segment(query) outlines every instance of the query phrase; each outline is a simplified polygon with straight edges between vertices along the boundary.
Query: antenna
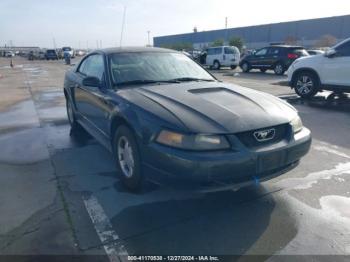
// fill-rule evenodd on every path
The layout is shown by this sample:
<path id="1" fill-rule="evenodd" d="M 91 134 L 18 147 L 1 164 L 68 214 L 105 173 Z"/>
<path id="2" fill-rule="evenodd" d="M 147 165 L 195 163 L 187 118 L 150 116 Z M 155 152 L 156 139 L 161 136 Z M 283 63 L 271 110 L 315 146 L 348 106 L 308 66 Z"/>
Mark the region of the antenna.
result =
<path id="1" fill-rule="evenodd" d="M 124 6 L 124 10 L 122 22 L 121 34 L 120 39 L 120 47 L 122 47 L 122 43 L 124 30 L 125 23 L 126 11 L 126 6 Z"/>

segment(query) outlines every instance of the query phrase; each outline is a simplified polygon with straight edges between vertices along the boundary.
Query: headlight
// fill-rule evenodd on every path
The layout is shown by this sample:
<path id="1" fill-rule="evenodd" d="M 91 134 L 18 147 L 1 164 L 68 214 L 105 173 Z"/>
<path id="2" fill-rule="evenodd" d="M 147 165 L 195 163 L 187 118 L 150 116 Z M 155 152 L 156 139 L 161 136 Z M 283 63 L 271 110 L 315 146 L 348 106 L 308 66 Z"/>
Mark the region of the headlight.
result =
<path id="1" fill-rule="evenodd" d="M 302 130 L 303 126 L 302 122 L 299 116 L 296 116 L 290 123 L 293 129 L 294 134 L 297 133 Z"/>
<path id="2" fill-rule="evenodd" d="M 159 134 L 156 141 L 161 144 L 173 147 L 178 148 L 190 150 L 197 150 L 197 151 L 201 150 L 205 151 L 206 150 L 221 150 L 230 148 L 230 145 L 226 138 L 226 137 L 218 135 L 186 135 L 170 131 L 162 130 Z"/>

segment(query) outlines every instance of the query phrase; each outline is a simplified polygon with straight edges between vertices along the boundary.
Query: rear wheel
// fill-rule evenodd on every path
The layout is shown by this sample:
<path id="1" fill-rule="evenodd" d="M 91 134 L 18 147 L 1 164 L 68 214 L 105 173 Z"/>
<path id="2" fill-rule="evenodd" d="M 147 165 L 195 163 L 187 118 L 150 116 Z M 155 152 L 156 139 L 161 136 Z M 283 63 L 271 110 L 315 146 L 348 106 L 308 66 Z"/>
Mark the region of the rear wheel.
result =
<path id="1" fill-rule="evenodd" d="M 274 68 L 274 71 L 276 75 L 283 75 L 285 71 L 284 65 L 281 63 L 277 63 Z"/>
<path id="2" fill-rule="evenodd" d="M 219 61 L 216 60 L 215 62 L 214 60 L 213 67 L 215 70 L 219 70 L 221 66 L 219 62 Z"/>
<path id="3" fill-rule="evenodd" d="M 294 87 L 295 91 L 300 97 L 305 98 L 310 98 L 316 95 L 318 91 L 319 87 L 319 82 L 317 78 L 313 73 L 307 72 L 302 72 L 297 75 L 297 76 L 294 82 Z"/>
<path id="4" fill-rule="evenodd" d="M 125 125 L 122 125 L 116 130 L 113 142 L 115 160 L 118 171 L 119 176 L 122 182 L 126 188 L 132 191 L 137 191 L 141 190 L 143 183 L 143 178 L 141 168 L 141 160 L 135 137 L 133 131 Z"/>
<path id="5" fill-rule="evenodd" d="M 250 65 L 246 62 L 244 62 L 241 66 L 241 68 L 244 73 L 248 73 L 250 70 Z"/>

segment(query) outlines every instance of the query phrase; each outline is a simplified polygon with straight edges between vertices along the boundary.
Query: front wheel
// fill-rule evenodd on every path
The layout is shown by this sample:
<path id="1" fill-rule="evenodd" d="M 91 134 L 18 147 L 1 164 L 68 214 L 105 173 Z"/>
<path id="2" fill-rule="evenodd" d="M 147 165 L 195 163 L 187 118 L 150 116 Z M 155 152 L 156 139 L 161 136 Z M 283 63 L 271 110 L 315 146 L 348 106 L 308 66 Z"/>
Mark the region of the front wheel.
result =
<path id="1" fill-rule="evenodd" d="M 114 149 L 114 153 L 118 174 L 121 180 L 125 187 L 131 191 L 137 191 L 141 190 L 143 183 L 143 179 L 141 167 L 141 160 L 139 152 L 137 145 L 136 139 L 132 130 L 126 126 L 122 125 L 117 129 L 114 137 L 113 144 Z"/>
<path id="2" fill-rule="evenodd" d="M 317 94 L 319 86 L 319 82 L 317 78 L 314 74 L 307 72 L 302 72 L 297 75 L 294 85 L 295 92 L 301 97 L 306 99 L 311 98 Z"/>

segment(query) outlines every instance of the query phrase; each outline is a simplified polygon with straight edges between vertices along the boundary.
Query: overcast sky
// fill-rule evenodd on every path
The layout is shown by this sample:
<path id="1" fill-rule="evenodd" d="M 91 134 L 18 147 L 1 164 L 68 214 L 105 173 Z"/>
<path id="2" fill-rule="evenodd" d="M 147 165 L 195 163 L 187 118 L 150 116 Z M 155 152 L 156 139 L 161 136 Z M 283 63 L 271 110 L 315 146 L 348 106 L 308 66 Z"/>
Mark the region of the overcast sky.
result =
<path id="1" fill-rule="evenodd" d="M 151 37 L 156 36 L 191 32 L 196 25 L 199 31 L 225 28 L 225 17 L 228 17 L 228 27 L 236 27 L 297 20 L 350 14 L 350 5 L 344 0 L 333 0 L 329 2 L 300 0 L 265 0 L 261 1 L 243 0 L 239 1 L 227 0 L 95 0 L 0 0 L 0 47 L 11 42 L 15 45 L 53 47 L 54 39 L 58 48 L 67 45 L 79 48 L 96 48 L 98 42 L 102 41 L 102 46 L 107 47 L 119 45 L 124 6 L 126 6 L 126 25 L 124 30 L 123 45 L 147 45 L 147 30 L 151 31 Z"/>

